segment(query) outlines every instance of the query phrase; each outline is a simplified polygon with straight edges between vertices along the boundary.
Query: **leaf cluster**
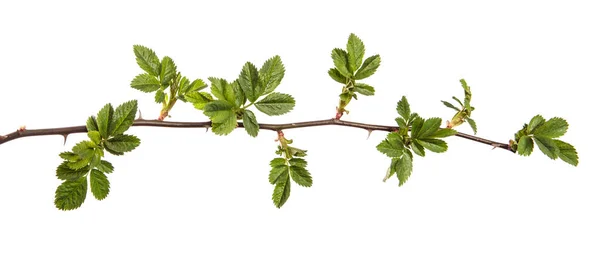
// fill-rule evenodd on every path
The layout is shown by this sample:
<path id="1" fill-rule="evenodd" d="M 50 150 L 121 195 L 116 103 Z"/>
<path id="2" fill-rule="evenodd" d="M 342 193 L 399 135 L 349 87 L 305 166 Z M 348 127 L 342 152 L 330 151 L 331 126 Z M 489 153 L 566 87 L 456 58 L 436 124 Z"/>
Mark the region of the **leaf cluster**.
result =
<path id="1" fill-rule="evenodd" d="M 445 101 L 441 101 L 445 106 L 456 111 L 457 112 L 453 117 L 449 123 L 448 121 L 448 128 L 452 128 L 462 124 L 467 121 L 470 126 L 475 134 L 477 133 L 477 127 L 475 121 L 471 117 L 471 113 L 475 108 L 470 104 L 472 95 L 471 90 L 464 79 L 460 80 L 462 86 L 464 90 L 464 105 L 457 97 L 453 96 L 452 99 L 456 101 L 460 105 L 460 109 L 449 102 Z"/>
<path id="2" fill-rule="evenodd" d="M 311 174 L 307 169 L 307 161 L 301 157 L 306 157 L 306 150 L 303 150 L 290 146 L 293 141 L 280 136 L 278 140 L 281 142 L 276 153 L 282 157 L 275 158 L 270 162 L 271 170 L 269 176 L 269 182 L 273 185 L 275 185 L 272 197 L 274 205 L 278 208 L 282 207 L 289 198 L 291 189 L 291 183 L 290 178 L 299 185 L 305 187 L 311 187 L 313 183 Z"/>
<path id="3" fill-rule="evenodd" d="M 133 123 L 137 109 L 137 101 L 133 100 L 123 103 L 114 110 L 111 104 L 106 105 L 94 116 L 89 117 L 86 124 L 89 140 L 82 141 L 75 145 L 70 152 L 63 152 L 58 155 L 64 160 L 56 169 L 57 179 L 64 180 L 62 184 L 58 186 L 55 195 L 55 206 L 61 210 L 71 210 L 80 207 L 85 200 L 88 186 L 88 177 L 92 195 L 99 200 L 103 200 L 109 194 L 110 184 L 106 174 L 112 173 L 114 168 L 111 163 L 103 159 L 105 150 L 114 155 L 121 155 L 134 149 L 141 143 L 136 136 L 124 134 Z"/>
<path id="4" fill-rule="evenodd" d="M 574 166 L 578 166 L 578 154 L 574 146 L 566 142 L 557 139 L 565 134 L 568 128 L 568 123 L 562 118 L 556 117 L 546 120 L 540 115 L 536 115 L 531 119 L 529 123 L 524 125 L 522 129 L 515 133 L 515 139 L 510 141 L 512 149 L 517 151 L 518 154 L 524 156 L 529 156 L 533 151 L 534 145 L 537 145 L 541 152 L 553 160 L 559 158 L 565 162 Z"/>
<path id="5" fill-rule="evenodd" d="M 401 100 L 397 103 L 397 112 L 401 116 L 395 119 L 399 127 L 398 131 L 388 133 L 387 137 L 381 143 L 376 146 L 377 150 L 391 158 L 391 163 L 384 178 L 384 182 L 395 174 L 399 181 L 400 186 L 406 182 L 412 173 L 413 165 L 413 153 L 419 156 L 425 157 L 425 149 L 437 153 L 445 152 L 448 147 L 446 142 L 440 139 L 446 137 L 456 134 L 455 130 L 447 128 L 440 128 L 441 124 L 441 118 L 433 118 L 425 119 L 421 117 L 416 113 L 412 113 L 408 101 L 404 95 Z"/>

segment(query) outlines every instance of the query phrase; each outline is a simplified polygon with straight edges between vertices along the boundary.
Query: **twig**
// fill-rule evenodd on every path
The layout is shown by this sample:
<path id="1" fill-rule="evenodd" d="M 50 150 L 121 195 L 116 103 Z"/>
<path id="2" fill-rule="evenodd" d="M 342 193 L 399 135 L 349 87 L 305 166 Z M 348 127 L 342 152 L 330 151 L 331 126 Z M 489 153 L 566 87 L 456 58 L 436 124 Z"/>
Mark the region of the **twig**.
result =
<path id="1" fill-rule="evenodd" d="M 391 126 L 367 124 L 333 119 L 321 120 L 281 124 L 259 124 L 259 128 L 264 130 L 281 131 L 279 130 L 289 129 L 311 127 L 331 125 L 351 127 L 364 129 L 368 131 L 385 131 L 390 132 L 398 129 L 398 127 Z M 76 133 L 84 133 L 88 131 L 85 126 L 66 127 L 41 129 L 20 129 L 12 133 L 0 137 L 0 145 L 15 139 L 24 137 L 50 135 L 60 135 L 66 138 L 69 134 Z M 167 127 L 178 128 L 208 128 L 212 125 L 210 121 L 202 122 L 180 122 L 149 120 L 138 120 L 134 121 L 133 126 Z M 459 132 L 455 136 L 492 146 L 495 148 L 500 148 L 514 152 L 511 148 L 509 144 L 497 142 Z M 238 122 L 237 128 L 243 128 L 243 124 Z"/>

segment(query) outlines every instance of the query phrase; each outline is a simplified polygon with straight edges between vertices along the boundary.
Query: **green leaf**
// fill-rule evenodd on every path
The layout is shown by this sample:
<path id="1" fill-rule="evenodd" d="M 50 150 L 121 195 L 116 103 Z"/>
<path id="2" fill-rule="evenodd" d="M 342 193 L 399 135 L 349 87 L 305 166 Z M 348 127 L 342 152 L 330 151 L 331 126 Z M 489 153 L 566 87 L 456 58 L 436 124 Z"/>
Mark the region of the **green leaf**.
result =
<path id="1" fill-rule="evenodd" d="M 563 118 L 555 117 L 550 119 L 533 130 L 531 131 L 534 136 L 538 137 L 538 136 L 550 138 L 556 138 L 564 135 L 568 128 L 568 124 Z"/>
<path id="2" fill-rule="evenodd" d="M 291 155 L 295 157 L 303 157 L 307 155 L 307 153 L 306 155 L 307 150 L 304 150 L 289 146 L 288 145 L 288 149 Z"/>
<path id="3" fill-rule="evenodd" d="M 441 123 L 441 118 L 430 118 L 424 121 L 422 128 L 421 128 L 417 137 L 412 137 L 417 139 L 426 138 L 430 137 L 440 129 Z"/>
<path id="4" fill-rule="evenodd" d="M 81 158 L 76 154 L 72 152 L 61 152 L 59 155 L 61 158 L 67 161 L 75 162 L 76 161 Z"/>
<path id="5" fill-rule="evenodd" d="M 96 144 L 99 144 L 101 141 L 101 136 L 99 132 L 97 131 L 88 131 L 87 136 L 88 134 L 89 139 Z"/>
<path id="6" fill-rule="evenodd" d="M 285 69 L 280 57 L 277 55 L 265 61 L 259 72 L 259 75 L 263 84 L 264 84 L 265 90 L 263 94 L 267 94 L 273 92 L 280 83 L 283 78 L 285 73 Z"/>
<path id="7" fill-rule="evenodd" d="M 97 166 L 95 167 L 102 172 L 107 173 L 111 173 L 115 170 L 114 169 L 113 165 L 109 162 L 105 160 L 101 160 Z"/>
<path id="8" fill-rule="evenodd" d="M 434 133 L 429 136 L 429 137 L 434 138 L 442 138 L 455 135 L 458 132 L 454 130 L 447 128 L 442 128 L 440 129 L 439 129 Z"/>
<path id="9" fill-rule="evenodd" d="M 399 181 L 399 186 L 401 186 L 407 181 L 411 174 L 413 165 L 412 164 L 412 159 L 410 155 L 406 154 L 401 157 L 402 158 L 397 159 L 393 159 L 397 161 L 392 163 L 392 169 L 394 170 L 397 177 Z"/>
<path id="10" fill-rule="evenodd" d="M 160 74 L 161 82 L 162 85 L 169 85 L 170 81 L 176 76 L 176 66 L 174 62 L 170 57 L 166 56 L 162 58 L 161 65 L 161 70 Z"/>
<path id="11" fill-rule="evenodd" d="M 135 116 L 137 112 L 137 100 L 132 100 L 124 103 L 118 106 L 115 111 L 113 115 L 112 122 L 111 121 L 110 126 L 109 135 L 118 135 L 123 133 L 128 130 L 135 120 Z"/>
<path id="12" fill-rule="evenodd" d="M 565 162 L 574 166 L 578 166 L 578 154 L 575 148 L 570 144 L 563 141 L 554 139 L 554 144 L 558 147 L 559 151 L 558 157 Z"/>
<path id="13" fill-rule="evenodd" d="M 261 86 L 260 80 L 257 68 L 251 63 L 247 62 L 244 66 L 239 76 L 238 81 L 244 93 L 246 98 L 251 102 L 255 102 L 262 94 L 264 92 L 265 88 Z"/>
<path id="14" fill-rule="evenodd" d="M 532 133 L 536 128 L 545 123 L 545 119 L 540 115 L 537 115 L 533 117 L 527 127 L 527 132 L 528 134 L 532 134 Z"/>
<path id="15" fill-rule="evenodd" d="M 140 74 L 133 79 L 130 84 L 132 88 L 139 90 L 146 93 L 153 92 L 159 89 L 161 85 L 160 86 L 160 82 L 156 78 L 149 74 Z"/>
<path id="16" fill-rule="evenodd" d="M 520 138 L 518 142 L 518 146 L 517 150 L 518 154 L 523 156 L 527 156 L 531 155 L 534 146 L 533 139 L 529 136 L 525 135 Z"/>
<path id="17" fill-rule="evenodd" d="M 304 167 L 304 169 L 307 165 L 307 163 L 304 159 L 300 158 L 291 158 L 289 161 L 290 166 Z"/>
<path id="18" fill-rule="evenodd" d="M 403 143 L 402 138 L 399 134 L 393 132 L 389 133 L 388 133 L 387 137 L 381 143 L 376 146 L 377 150 L 386 155 L 389 157 L 399 157 L 403 155 L 404 151 L 405 148 Z"/>
<path id="19" fill-rule="evenodd" d="M 239 107 L 246 103 L 246 99 L 247 100 L 243 91 L 240 85 L 238 80 L 235 80 L 235 81 L 229 84 L 229 85 L 233 90 L 235 97 L 235 106 Z"/>
<path id="20" fill-rule="evenodd" d="M 550 158 L 554 160 L 554 159 L 558 158 L 558 156 L 560 151 L 558 147 L 553 139 L 541 136 L 538 136 L 534 135 L 534 140 L 539 149 L 547 156 Z"/>
<path id="21" fill-rule="evenodd" d="M 329 76 L 334 80 L 337 82 L 344 84 L 345 84 L 348 82 L 348 78 L 343 75 L 335 68 L 331 68 L 328 72 Z"/>
<path id="22" fill-rule="evenodd" d="M 55 200 L 54 202 L 56 207 L 61 210 L 72 210 L 80 207 L 84 201 L 86 196 L 87 190 L 87 177 L 81 177 L 73 181 L 69 180 L 65 181 L 57 187 L 55 194 Z"/>
<path id="23" fill-rule="evenodd" d="M 262 112 L 270 116 L 281 115 L 290 112 L 294 108 L 295 104 L 295 100 L 291 95 L 275 92 L 273 92 L 254 104 L 257 109 Z"/>
<path id="24" fill-rule="evenodd" d="M 276 184 L 272 197 L 273 202 L 274 204 L 277 208 L 281 208 L 289 198 L 290 194 L 291 187 L 290 186 L 290 179 L 288 175 L 289 174 L 285 174 L 285 180 L 282 180 L 282 182 Z"/>
<path id="25" fill-rule="evenodd" d="M 213 101 L 212 95 L 209 94 L 211 93 L 194 91 L 195 92 L 190 92 L 185 95 L 185 99 L 193 104 L 196 109 L 203 110 L 206 104 L 207 104 L 212 101 Z"/>
<path id="26" fill-rule="evenodd" d="M 94 154 L 95 143 L 94 143 L 90 141 L 82 141 L 78 143 L 72 148 L 73 153 L 77 155 L 78 157 L 75 161 L 71 162 L 68 163 L 69 168 L 76 170 L 80 169 L 88 165 L 90 162 Z"/>
<path id="27" fill-rule="evenodd" d="M 112 105 L 109 103 L 104 106 L 99 112 L 97 116 L 97 120 L 98 130 L 103 138 L 106 139 L 110 136 L 109 132 L 110 124 L 111 123 L 114 111 Z"/>
<path id="28" fill-rule="evenodd" d="M 155 103 L 161 104 L 162 103 L 167 101 L 167 97 L 165 93 L 161 90 L 157 91 L 156 90 L 155 97 Z"/>
<path id="29" fill-rule="evenodd" d="M 425 155 L 424 147 L 418 142 L 416 141 L 412 141 L 411 143 L 411 147 L 414 153 L 422 157 L 426 156 Z"/>
<path id="30" fill-rule="evenodd" d="M 288 171 L 288 167 L 286 164 L 286 160 L 282 158 L 274 158 L 270 163 L 270 164 L 272 168 L 269 175 L 269 181 L 271 184 L 284 183 L 287 178 L 289 172 Z"/>
<path id="31" fill-rule="evenodd" d="M 190 89 L 183 93 L 186 93 L 192 91 L 198 91 L 203 89 L 207 87 L 206 83 L 203 80 L 199 79 L 195 79 L 190 85 Z"/>
<path id="32" fill-rule="evenodd" d="M 456 101 L 458 102 L 461 107 L 464 107 L 463 103 L 457 98 L 455 96 L 451 97 Z"/>
<path id="33" fill-rule="evenodd" d="M 90 174 L 90 181 L 91 191 L 94 197 L 98 200 L 102 200 L 106 198 L 109 193 L 110 189 L 110 184 L 105 174 L 99 170 L 93 169 Z"/>
<path id="34" fill-rule="evenodd" d="M 442 140 L 438 139 L 428 138 L 425 138 L 421 139 L 414 139 L 417 143 L 421 145 L 425 148 L 433 152 L 438 153 L 446 152 L 448 147 L 446 142 Z"/>
<path id="35" fill-rule="evenodd" d="M 224 79 L 209 77 L 209 81 L 211 81 L 211 92 L 216 98 L 220 100 L 229 102 L 229 103 L 234 106 L 238 106 L 240 105 L 236 105 L 236 98 L 234 90 L 226 80 Z"/>
<path id="36" fill-rule="evenodd" d="M 409 104 L 406 97 L 404 95 L 401 100 L 397 102 L 397 111 L 400 116 L 406 121 L 408 122 L 410 118 L 411 112 Z"/>
<path id="37" fill-rule="evenodd" d="M 104 144 L 106 149 L 117 153 L 122 153 L 129 152 L 133 150 L 140 145 L 140 139 L 135 136 L 131 135 L 120 134 L 122 135 L 117 135 L 107 140 Z"/>
<path id="38" fill-rule="evenodd" d="M 373 87 L 363 83 L 356 83 L 354 86 L 354 88 L 356 92 L 366 96 L 370 96 L 374 95 L 375 91 L 375 90 Z"/>
<path id="39" fill-rule="evenodd" d="M 90 116 L 86 122 L 86 125 L 87 131 L 98 131 L 98 127 L 97 122 L 95 116 Z"/>
<path id="40" fill-rule="evenodd" d="M 472 129 L 475 135 L 477 132 L 477 128 L 476 124 L 474 120 L 468 117 L 465 117 L 465 119 L 468 123 Z"/>
<path id="41" fill-rule="evenodd" d="M 312 186 L 313 181 L 311 176 L 309 172 L 304 167 L 300 166 L 293 166 L 293 165 L 289 167 L 291 177 L 297 184 L 301 186 L 308 187 Z"/>
<path id="42" fill-rule="evenodd" d="M 255 137 L 257 136 L 259 130 L 259 126 L 255 116 L 253 112 L 249 110 L 245 109 L 243 112 L 243 124 L 245 129 L 250 136 Z"/>
<path id="43" fill-rule="evenodd" d="M 353 73 L 353 72 L 349 70 L 349 63 L 348 56 L 347 52 L 341 49 L 337 48 L 336 48 L 332 50 L 331 56 L 333 60 L 334 64 L 336 68 L 344 77 L 348 78 L 352 77 Z"/>
<path id="44" fill-rule="evenodd" d="M 375 73 L 379 66 L 381 61 L 379 55 L 375 55 L 366 59 L 360 68 L 356 73 L 354 78 L 357 80 L 365 79 L 365 78 L 369 77 Z"/>
<path id="45" fill-rule="evenodd" d="M 446 101 L 441 101 L 445 106 L 455 110 L 458 112 L 462 111 L 461 110 L 450 103 Z"/>
<path id="46" fill-rule="evenodd" d="M 233 110 L 234 107 L 229 103 L 225 101 L 220 100 L 216 100 L 209 103 L 205 105 L 204 110 L 204 114 L 210 118 L 212 122 L 212 130 L 215 134 L 220 135 L 226 135 L 233 131 L 237 126 L 237 121 L 236 116 Z"/>
<path id="47" fill-rule="evenodd" d="M 414 139 L 418 138 L 418 136 L 420 132 L 424 122 L 423 118 L 417 116 L 417 117 L 414 118 L 411 129 L 411 138 L 415 138 Z"/>
<path id="48" fill-rule="evenodd" d="M 161 69 L 160 67 L 161 65 L 159 59 L 155 53 L 150 49 L 146 47 L 139 45 L 134 45 L 134 51 L 136 58 L 136 60 L 140 68 L 147 72 L 149 74 L 156 77 L 159 75 Z"/>
<path id="49" fill-rule="evenodd" d="M 180 79 L 179 84 L 179 89 L 178 91 L 180 95 L 184 95 L 189 91 L 190 87 L 190 82 L 188 78 L 184 76 Z"/>
<path id="50" fill-rule="evenodd" d="M 56 171 L 56 175 L 58 179 L 65 180 L 75 180 L 85 175 L 85 174 L 89 172 L 89 166 L 85 166 L 79 169 L 73 169 L 69 167 L 69 161 L 64 161 L 57 167 Z"/>
<path id="51" fill-rule="evenodd" d="M 348 59 L 349 64 L 350 72 L 353 73 L 361 66 L 364 56 L 365 52 L 365 48 L 364 44 L 355 34 L 351 34 L 349 37 L 347 45 Z"/>

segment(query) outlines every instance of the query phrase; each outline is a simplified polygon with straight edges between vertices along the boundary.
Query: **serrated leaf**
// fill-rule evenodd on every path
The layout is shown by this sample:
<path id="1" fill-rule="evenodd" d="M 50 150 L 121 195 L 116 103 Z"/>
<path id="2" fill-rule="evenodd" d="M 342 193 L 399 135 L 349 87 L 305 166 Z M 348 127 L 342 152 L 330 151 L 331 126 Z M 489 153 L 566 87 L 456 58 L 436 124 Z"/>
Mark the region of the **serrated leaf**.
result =
<path id="1" fill-rule="evenodd" d="M 518 144 L 517 150 L 518 154 L 524 156 L 528 156 L 532 153 L 534 145 L 533 140 L 531 137 L 526 135 L 527 136 L 523 136 L 519 139 Z"/>
<path id="2" fill-rule="evenodd" d="M 354 78 L 357 80 L 365 79 L 365 78 L 369 77 L 375 73 L 378 68 L 380 64 L 381 60 L 379 55 L 375 55 L 366 59 L 360 68 L 356 73 Z"/>
<path id="3" fill-rule="evenodd" d="M 397 102 L 397 111 L 400 116 L 406 121 L 409 121 L 411 113 L 410 106 L 405 96 L 403 96 L 400 101 Z"/>
<path id="4" fill-rule="evenodd" d="M 289 167 L 291 177 L 297 184 L 301 186 L 308 187 L 312 186 L 313 181 L 311 176 L 307 169 L 303 167 L 299 166 L 293 166 L 293 165 Z"/>
<path id="5" fill-rule="evenodd" d="M 149 74 L 140 74 L 133 79 L 130 84 L 132 88 L 139 90 L 146 93 L 153 92 L 157 90 L 161 87 L 160 82 L 156 78 Z"/>
<path id="6" fill-rule="evenodd" d="M 170 57 L 166 56 L 162 58 L 161 65 L 161 70 L 160 74 L 161 82 L 162 85 L 169 85 L 170 81 L 176 76 L 176 66 L 174 62 Z"/>
<path id="7" fill-rule="evenodd" d="M 386 155 L 389 157 L 400 157 L 404 152 L 405 147 L 404 147 L 401 136 L 396 133 L 392 132 L 388 133 L 387 137 L 381 143 L 376 146 L 377 150 Z"/>
<path id="8" fill-rule="evenodd" d="M 224 79 L 209 77 L 209 81 L 211 81 L 211 92 L 216 98 L 220 100 L 229 102 L 229 103 L 234 106 L 238 106 L 240 105 L 236 105 L 236 98 L 234 90 L 228 82 Z"/>
<path id="9" fill-rule="evenodd" d="M 86 195 L 87 191 L 87 177 L 81 177 L 75 180 L 69 180 L 65 181 L 57 187 L 55 194 L 55 206 L 60 210 L 72 210 L 80 207 L 85 200 Z"/>
<path id="10" fill-rule="evenodd" d="M 307 162 L 304 159 L 300 158 L 291 158 L 289 161 L 290 166 L 306 167 L 307 166 Z"/>
<path id="11" fill-rule="evenodd" d="M 533 117 L 530 122 L 527 126 L 527 132 L 528 134 L 532 134 L 532 133 L 536 128 L 545 123 L 545 119 L 540 115 L 537 115 Z"/>
<path id="12" fill-rule="evenodd" d="M 97 166 L 95 167 L 102 172 L 107 173 L 111 173 L 115 170 L 114 169 L 113 165 L 109 162 L 105 160 L 101 160 Z"/>
<path id="13" fill-rule="evenodd" d="M 289 112 L 294 108 L 295 104 L 295 100 L 291 95 L 275 92 L 273 92 L 261 100 L 255 103 L 254 106 L 260 111 L 270 116 L 282 115 Z"/>
<path id="14" fill-rule="evenodd" d="M 193 91 L 195 92 L 190 92 L 185 95 L 185 99 L 193 104 L 196 109 L 203 110 L 206 104 L 207 104 L 212 101 L 213 101 L 212 95 L 210 95 L 210 93 L 205 92 L 201 92 Z"/>
<path id="15" fill-rule="evenodd" d="M 88 133 L 87 134 L 89 139 L 96 144 L 99 144 L 101 141 L 101 136 L 99 132 L 97 131 L 88 131 Z"/>
<path id="16" fill-rule="evenodd" d="M 94 197 L 98 200 L 102 200 L 106 198 L 109 193 L 110 189 L 110 184 L 105 174 L 102 172 L 98 170 L 94 169 L 93 168 L 90 174 L 90 181 L 91 191 Z"/>
<path id="17" fill-rule="evenodd" d="M 411 144 L 411 148 L 415 154 L 420 155 L 418 156 L 424 157 L 425 155 L 424 147 L 419 143 L 416 141 L 412 141 Z"/>
<path id="18" fill-rule="evenodd" d="M 191 82 L 189 90 L 186 92 L 197 91 L 201 90 L 207 87 L 206 83 L 202 80 L 201 79 L 197 79 L 192 82 Z"/>
<path id="19" fill-rule="evenodd" d="M 372 86 L 362 83 L 357 83 L 354 85 L 354 89 L 356 92 L 366 96 L 370 96 L 374 95 L 375 91 L 375 90 Z"/>
<path id="20" fill-rule="evenodd" d="M 135 120 L 135 116 L 137 112 L 137 100 L 132 100 L 125 102 L 117 107 L 112 117 L 112 121 L 110 125 L 109 135 L 118 135 L 123 133 L 128 130 Z"/>
<path id="21" fill-rule="evenodd" d="M 133 150 L 140 145 L 140 139 L 135 136 L 131 135 L 120 134 L 122 135 L 117 135 L 105 141 L 104 145 L 106 149 L 114 152 L 121 153 L 129 152 Z"/>
<path id="22" fill-rule="evenodd" d="M 90 162 L 94 154 L 94 149 L 95 145 L 93 142 L 89 141 L 83 141 L 78 143 L 72 148 L 72 152 L 78 156 L 78 157 L 75 161 L 71 162 L 68 163 L 69 168 L 76 170 L 80 169 L 88 165 Z"/>
<path id="23" fill-rule="evenodd" d="M 259 130 L 259 126 L 255 116 L 253 112 L 249 110 L 245 109 L 243 112 L 243 117 L 242 115 L 243 120 L 243 124 L 245 129 L 250 136 L 255 137 L 257 136 Z"/>
<path id="24" fill-rule="evenodd" d="M 462 111 L 461 110 L 450 103 L 446 101 L 441 101 L 445 106 L 455 110 L 458 112 Z"/>
<path id="25" fill-rule="evenodd" d="M 342 49 L 336 48 L 332 50 L 331 56 L 333 60 L 334 64 L 336 68 L 342 75 L 343 76 L 347 78 L 351 78 L 353 74 L 354 73 L 350 71 L 349 66 L 348 53 Z"/>
<path id="26" fill-rule="evenodd" d="M 348 82 L 348 78 L 343 75 L 335 68 L 331 68 L 328 72 L 329 76 L 334 80 L 337 82 L 344 84 L 345 84 Z"/>
<path id="27" fill-rule="evenodd" d="M 438 139 L 428 138 L 425 138 L 421 139 L 414 139 L 417 143 L 421 145 L 425 148 L 433 152 L 438 153 L 446 152 L 448 147 L 446 142 L 442 140 Z"/>
<path id="28" fill-rule="evenodd" d="M 165 102 L 166 98 L 166 94 L 161 90 L 162 91 L 156 91 L 155 96 L 155 103 L 161 104 L 161 103 Z"/>
<path id="29" fill-rule="evenodd" d="M 134 53 L 136 57 L 136 60 L 140 68 L 147 72 L 149 74 L 156 77 L 160 74 L 160 63 L 159 59 L 152 49 L 139 45 L 134 45 Z"/>
<path id="30" fill-rule="evenodd" d="M 393 168 L 391 169 L 395 170 L 395 173 L 399 181 L 399 186 L 401 186 L 407 181 L 411 174 L 413 165 L 412 164 L 412 157 L 407 154 L 403 155 L 400 159 L 394 159 L 397 160 L 395 164 L 393 162 Z"/>
<path id="31" fill-rule="evenodd" d="M 554 140 L 550 138 L 539 136 L 535 136 L 534 134 L 534 139 L 535 143 L 538 147 L 545 155 L 554 160 L 554 159 L 558 158 L 559 153 L 559 149 Z"/>
<path id="32" fill-rule="evenodd" d="M 351 34 L 349 37 L 347 45 L 348 59 L 349 63 L 349 67 L 352 73 L 353 73 L 361 66 L 364 56 L 365 52 L 365 48 L 364 44 L 355 34 Z"/>
<path id="33" fill-rule="evenodd" d="M 251 102 L 255 102 L 262 94 L 266 89 L 261 85 L 259 76 L 257 68 L 251 63 L 247 62 L 243 67 L 238 79 L 238 83 L 239 83 L 243 91 L 246 98 Z"/>
<path id="34" fill-rule="evenodd" d="M 423 126 L 424 121 L 423 118 L 416 116 L 418 117 L 415 117 L 412 123 L 411 130 L 411 138 L 412 138 L 416 139 L 420 133 L 421 129 Z"/>
<path id="35" fill-rule="evenodd" d="M 408 132 L 408 128 L 407 123 L 402 117 L 399 117 L 395 118 L 395 120 L 397 124 L 399 127 L 399 131 L 405 130 L 405 128 Z"/>
<path id="36" fill-rule="evenodd" d="M 264 84 L 265 89 L 263 94 L 267 94 L 273 92 L 280 83 L 283 78 L 285 73 L 285 69 L 280 57 L 277 55 L 265 61 L 259 72 L 259 75 L 263 84 Z"/>
<path id="37" fill-rule="evenodd" d="M 114 112 L 112 105 L 109 103 L 104 106 L 99 112 L 97 116 L 97 122 L 98 130 L 103 138 L 106 139 L 110 136 L 109 131 L 110 125 L 112 121 L 112 117 Z"/>
<path id="38" fill-rule="evenodd" d="M 558 157 L 565 162 L 574 166 L 578 166 L 578 154 L 575 148 L 570 144 L 563 141 L 554 139 L 554 143 L 555 143 L 559 150 L 559 152 Z"/>
<path id="39" fill-rule="evenodd" d="M 67 161 L 71 161 L 72 162 L 76 161 L 80 158 L 79 155 L 76 154 L 72 152 L 61 152 L 59 155 L 61 158 Z"/>
<path id="40" fill-rule="evenodd" d="M 286 166 L 286 159 L 282 158 L 273 158 L 275 159 L 271 160 L 270 165 L 271 167 L 282 166 Z"/>
<path id="41" fill-rule="evenodd" d="M 477 132 L 477 128 L 476 124 L 474 120 L 468 117 L 465 117 L 465 119 L 468 123 L 472 129 L 475 135 Z"/>
<path id="42" fill-rule="evenodd" d="M 181 78 L 179 82 L 179 90 L 178 90 L 180 95 L 185 95 L 190 89 L 190 82 L 188 78 L 184 76 L 184 77 Z"/>
<path id="43" fill-rule="evenodd" d="M 288 166 L 284 164 L 279 165 L 273 166 L 270 172 L 269 177 L 269 182 L 272 184 L 276 184 L 285 182 L 287 179 L 289 171 L 288 170 Z"/>
<path id="44" fill-rule="evenodd" d="M 564 135 L 568 128 L 568 123 L 563 118 L 555 117 L 550 119 L 533 130 L 531 131 L 534 136 L 538 137 L 538 136 L 550 138 L 556 138 Z"/>
<path id="45" fill-rule="evenodd" d="M 291 188 L 290 184 L 290 180 L 289 176 L 285 173 L 285 180 L 282 180 L 282 182 L 276 184 L 272 197 L 273 202 L 276 207 L 279 208 L 283 206 L 288 199 L 290 195 Z"/>
<path id="46" fill-rule="evenodd" d="M 97 121 L 96 120 L 95 116 L 90 116 L 86 122 L 86 125 L 87 131 L 98 131 Z"/>
<path id="47" fill-rule="evenodd" d="M 228 85 L 230 85 L 230 86 L 233 90 L 235 97 L 235 106 L 239 107 L 246 103 L 246 99 L 247 100 L 243 91 L 240 85 L 238 80 L 236 80 Z"/>
<path id="48" fill-rule="evenodd" d="M 69 161 L 64 161 L 57 167 L 56 171 L 56 175 L 58 179 L 65 180 L 75 180 L 85 175 L 89 170 L 89 166 L 85 166 L 79 169 L 73 169 L 69 167 Z"/>
<path id="49" fill-rule="evenodd" d="M 428 138 L 440 129 L 441 123 L 441 118 L 430 118 L 426 120 L 425 120 L 417 136 L 412 138 L 420 139 L 423 138 Z"/>
<path id="50" fill-rule="evenodd" d="M 237 121 L 236 116 L 233 110 L 234 107 L 229 103 L 225 101 L 220 100 L 216 100 L 209 103 L 205 105 L 204 110 L 204 114 L 210 118 L 212 122 L 212 130 L 215 134 L 220 135 L 226 135 L 233 131 L 237 126 Z"/>
<path id="51" fill-rule="evenodd" d="M 289 146 L 288 145 L 288 149 L 291 155 L 295 157 L 304 157 L 308 154 L 306 154 L 307 150 L 304 150 L 297 148 Z"/>
<path id="52" fill-rule="evenodd" d="M 455 135 L 458 132 L 454 130 L 447 128 L 442 128 L 440 129 L 439 129 L 434 133 L 429 136 L 429 137 L 434 138 L 442 138 Z"/>

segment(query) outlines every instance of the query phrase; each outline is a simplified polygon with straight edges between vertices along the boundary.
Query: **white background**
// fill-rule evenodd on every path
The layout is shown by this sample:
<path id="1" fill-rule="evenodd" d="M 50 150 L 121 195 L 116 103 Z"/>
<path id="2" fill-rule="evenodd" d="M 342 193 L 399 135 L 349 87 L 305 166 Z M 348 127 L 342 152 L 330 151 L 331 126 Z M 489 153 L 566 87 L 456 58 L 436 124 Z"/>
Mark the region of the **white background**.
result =
<path id="1" fill-rule="evenodd" d="M 65 212 L 56 210 L 53 203 L 59 152 L 69 149 L 86 135 L 70 135 L 65 147 L 60 136 L 22 138 L 0 146 L 0 257 L 126 257 L 348 257 L 600 257 L 600 181 L 597 151 L 597 96 L 600 66 L 599 10 L 593 1 L 502 1 L 419 1 L 415 4 L 392 1 L 289 2 L 285 1 L 209 1 L 192 4 L 169 1 L 114 2 L 4 1 L 0 4 L 0 133 L 11 133 L 23 124 L 30 129 L 81 125 L 107 102 L 117 104 L 136 98 L 145 119 L 156 119 L 160 109 L 151 96 L 128 87 L 132 78 L 139 73 L 131 45 L 142 44 L 174 59 L 183 75 L 193 78 L 221 77 L 235 79 L 246 60 L 260 65 L 271 56 L 280 54 L 287 71 L 278 91 L 293 94 L 298 102 L 293 112 L 277 118 L 257 114 L 258 122 L 275 123 L 333 118 L 341 86 L 329 78 L 326 71 L 333 65 L 329 54 L 334 47 L 344 47 L 349 33 L 355 33 L 366 43 L 367 55 L 382 54 L 381 68 L 366 82 L 376 87 L 376 95 L 352 101 L 345 120 L 394 126 L 396 101 L 406 94 L 413 110 L 425 117 L 449 118 L 454 114 L 439 102 L 463 94 L 458 80 L 464 77 L 471 86 L 479 136 L 506 143 L 535 114 L 564 117 L 571 125 L 563 139 L 577 147 L 581 161 L 578 167 L 549 159 L 536 149 L 530 158 L 458 138 L 448 138 L 448 153 L 430 154 L 415 160 L 413 176 L 399 189 L 396 177 L 383 184 L 382 179 L 390 160 L 374 148 L 386 135 L 375 131 L 368 140 L 365 130 L 339 127 L 306 128 L 284 131 L 299 148 L 305 149 L 315 184 L 310 189 L 292 185 L 291 197 L 281 210 L 273 207 L 268 175 L 276 147 L 274 131 L 261 131 L 256 139 L 239 129 L 227 137 L 219 137 L 200 129 L 133 128 L 129 131 L 143 139 L 139 148 L 121 157 L 108 156 L 117 169 L 110 176 L 111 192 L 105 201 L 96 201 L 90 193 L 80 210 Z M 207 121 L 203 114 L 184 102 L 176 104 L 170 121 Z M 458 131 L 472 133 L 465 124 Z"/>

